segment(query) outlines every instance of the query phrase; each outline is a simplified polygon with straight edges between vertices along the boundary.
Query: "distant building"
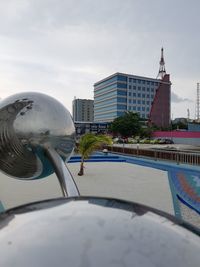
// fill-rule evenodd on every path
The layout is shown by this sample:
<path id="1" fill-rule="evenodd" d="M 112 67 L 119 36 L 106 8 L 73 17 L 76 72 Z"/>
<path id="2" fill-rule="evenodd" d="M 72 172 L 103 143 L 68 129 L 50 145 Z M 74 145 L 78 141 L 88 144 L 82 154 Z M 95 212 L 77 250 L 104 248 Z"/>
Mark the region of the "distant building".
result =
<path id="1" fill-rule="evenodd" d="M 77 121 L 82 122 L 93 122 L 94 120 L 94 101 L 89 99 L 77 99 L 75 98 L 72 103 L 72 109 L 73 119 L 75 123 Z"/>
<path id="2" fill-rule="evenodd" d="M 170 92 L 171 84 L 168 73 L 164 75 L 161 79 L 156 79 L 121 73 L 116 73 L 94 84 L 94 122 L 111 122 L 116 118 L 122 115 L 127 111 L 130 111 L 139 113 L 141 117 L 149 120 L 149 123 L 154 124 L 161 127 L 168 127 L 170 124 Z"/>

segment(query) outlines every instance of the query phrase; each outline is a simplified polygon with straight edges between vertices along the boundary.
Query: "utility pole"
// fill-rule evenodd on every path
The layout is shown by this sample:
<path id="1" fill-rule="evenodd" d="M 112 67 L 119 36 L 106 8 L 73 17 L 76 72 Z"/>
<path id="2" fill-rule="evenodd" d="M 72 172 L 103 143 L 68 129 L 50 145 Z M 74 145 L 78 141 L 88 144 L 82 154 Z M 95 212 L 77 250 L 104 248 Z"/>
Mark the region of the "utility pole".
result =
<path id="1" fill-rule="evenodd" d="M 188 107 L 187 112 L 187 119 L 189 122 L 190 118 L 190 111 Z"/>

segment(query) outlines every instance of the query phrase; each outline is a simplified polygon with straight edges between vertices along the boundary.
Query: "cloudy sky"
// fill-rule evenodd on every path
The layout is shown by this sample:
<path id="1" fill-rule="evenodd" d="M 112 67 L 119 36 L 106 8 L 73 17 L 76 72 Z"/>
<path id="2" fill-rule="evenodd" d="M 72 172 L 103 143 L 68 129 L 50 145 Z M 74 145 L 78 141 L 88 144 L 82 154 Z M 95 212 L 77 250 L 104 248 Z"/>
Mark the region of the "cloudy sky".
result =
<path id="1" fill-rule="evenodd" d="M 185 1 L 181 0 L 56 0 L 0 0 L 0 97 L 3 98 L 17 92 L 28 91 L 36 91 L 48 94 L 58 99 L 71 111 L 71 107 L 74 96 L 78 98 L 93 98 L 93 84 L 99 80 L 116 72 L 120 72 L 155 78 L 158 72 L 161 46 L 164 47 L 166 70 L 171 75 L 172 89 L 172 117 L 187 117 L 187 109 L 190 109 L 190 117 L 195 118 L 196 85 L 200 80 L 200 21 L 199 17 L 200 1 L 196 0 Z"/>

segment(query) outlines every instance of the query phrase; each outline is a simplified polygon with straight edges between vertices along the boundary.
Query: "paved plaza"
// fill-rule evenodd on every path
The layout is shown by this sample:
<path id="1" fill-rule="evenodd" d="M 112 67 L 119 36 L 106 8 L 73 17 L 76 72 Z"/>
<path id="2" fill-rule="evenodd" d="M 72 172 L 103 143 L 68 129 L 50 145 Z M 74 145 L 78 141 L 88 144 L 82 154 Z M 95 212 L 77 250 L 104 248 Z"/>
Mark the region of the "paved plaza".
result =
<path id="1" fill-rule="evenodd" d="M 190 167 L 182 165 L 179 166 L 164 162 L 160 162 L 139 158 L 127 157 L 123 157 L 127 162 L 120 162 L 120 157 L 118 162 L 85 162 L 85 176 L 78 176 L 79 166 L 80 162 L 68 163 L 67 165 L 75 180 L 82 195 L 99 196 L 123 199 L 143 204 L 166 212 L 186 220 L 200 228 L 200 218 L 199 214 L 200 208 L 200 177 L 198 167 Z M 44 179 L 29 181 L 22 181 L 11 178 L 1 174 L 0 185 L 0 206 L 6 209 L 26 203 L 36 201 L 52 198 L 61 197 L 61 192 L 56 176 L 52 175 Z"/>
<path id="2" fill-rule="evenodd" d="M 79 163 L 69 163 L 68 167 L 72 174 L 79 188 L 81 195 L 92 195 L 118 198 L 137 202 L 157 208 L 173 214 L 173 207 L 169 185 L 168 181 L 167 172 L 137 165 L 121 162 L 87 162 L 85 165 L 85 176 L 79 176 L 77 175 L 79 168 Z M 32 201 L 35 201 L 48 198 L 61 197 L 61 192 L 57 179 L 54 174 L 42 180 L 24 181 L 17 180 L 3 175 L 1 175 L 0 188 L 1 201 L 5 208 L 9 208 Z"/>

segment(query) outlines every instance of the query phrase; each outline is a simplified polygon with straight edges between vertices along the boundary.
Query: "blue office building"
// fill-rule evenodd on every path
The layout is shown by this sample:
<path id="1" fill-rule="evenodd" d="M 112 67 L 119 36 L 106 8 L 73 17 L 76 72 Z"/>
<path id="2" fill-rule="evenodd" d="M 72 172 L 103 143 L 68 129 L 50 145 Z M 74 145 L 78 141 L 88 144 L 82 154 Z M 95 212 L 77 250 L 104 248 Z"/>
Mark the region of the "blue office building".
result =
<path id="1" fill-rule="evenodd" d="M 156 94 L 156 91 L 162 81 L 157 79 L 149 78 L 138 76 L 121 73 L 116 73 L 94 84 L 94 122 L 111 122 L 116 118 L 122 115 L 127 111 L 138 112 L 141 117 L 148 119 L 149 117 L 153 101 Z"/>

